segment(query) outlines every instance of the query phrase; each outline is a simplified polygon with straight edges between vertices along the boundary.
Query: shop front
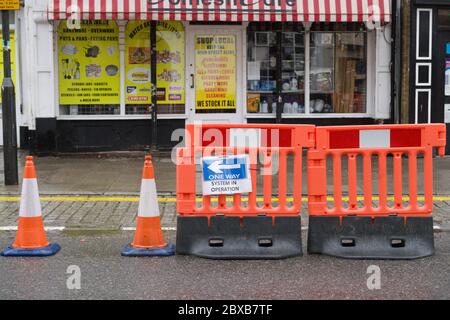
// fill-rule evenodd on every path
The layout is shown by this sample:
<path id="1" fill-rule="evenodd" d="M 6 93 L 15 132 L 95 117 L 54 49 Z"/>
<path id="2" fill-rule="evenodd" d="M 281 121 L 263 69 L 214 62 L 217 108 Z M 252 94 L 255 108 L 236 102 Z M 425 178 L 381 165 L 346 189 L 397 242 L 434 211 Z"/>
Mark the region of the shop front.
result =
<path id="1" fill-rule="evenodd" d="M 411 70 L 409 99 L 410 103 L 409 118 L 411 123 L 424 123 L 443 122 L 447 123 L 447 139 L 450 138 L 450 28 L 450 2 L 446 0 L 425 1 L 417 0 L 412 2 L 411 9 L 411 35 L 410 56 L 411 58 L 410 69 Z M 450 147 L 446 146 L 446 154 L 450 154 Z"/>
<path id="2" fill-rule="evenodd" d="M 35 112 L 36 152 L 58 152 L 114 150 L 141 150 L 149 147 L 154 139 L 161 150 L 179 143 L 179 136 L 172 133 L 189 122 L 248 123 L 254 122 L 338 124 L 369 124 L 390 119 L 391 47 L 390 24 L 391 0 L 317 0 L 305 1 L 283 0 L 94 0 L 88 1 L 50 0 L 46 9 L 46 21 L 39 21 L 42 31 L 51 38 L 47 43 L 52 45 L 36 55 L 52 55 L 45 69 L 52 78 L 41 89 L 48 93 L 44 112 Z"/>

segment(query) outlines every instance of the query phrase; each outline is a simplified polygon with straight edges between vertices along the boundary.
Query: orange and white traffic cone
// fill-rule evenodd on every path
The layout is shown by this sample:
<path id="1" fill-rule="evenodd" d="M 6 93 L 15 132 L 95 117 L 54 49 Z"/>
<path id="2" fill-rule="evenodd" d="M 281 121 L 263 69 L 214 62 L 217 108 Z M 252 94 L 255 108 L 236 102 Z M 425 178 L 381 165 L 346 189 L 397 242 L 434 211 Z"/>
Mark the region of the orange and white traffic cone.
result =
<path id="1" fill-rule="evenodd" d="M 50 244 L 47 240 L 44 228 L 37 182 L 35 169 L 32 156 L 27 156 L 25 165 L 19 214 L 19 221 L 16 236 L 14 243 L 0 254 L 3 256 L 50 256 L 55 254 L 60 250 L 60 246 L 55 243 Z"/>
<path id="2" fill-rule="evenodd" d="M 151 156 L 146 156 L 143 171 L 140 194 L 136 231 L 133 242 L 125 247 L 122 252 L 122 256 L 169 256 L 175 254 L 175 246 L 164 241 L 163 233 L 162 233 L 156 187 L 154 176 L 154 171 Z"/>

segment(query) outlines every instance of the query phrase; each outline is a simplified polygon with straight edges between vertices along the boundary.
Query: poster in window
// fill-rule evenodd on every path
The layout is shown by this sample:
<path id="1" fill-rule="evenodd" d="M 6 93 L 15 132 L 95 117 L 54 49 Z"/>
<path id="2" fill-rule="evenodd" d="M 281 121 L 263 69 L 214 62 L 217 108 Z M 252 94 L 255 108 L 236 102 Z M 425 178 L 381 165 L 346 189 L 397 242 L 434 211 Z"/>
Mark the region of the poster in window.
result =
<path id="1" fill-rule="evenodd" d="M 10 35 L 10 49 L 11 69 L 11 74 L 14 85 L 17 86 L 16 82 L 15 71 L 15 35 L 14 30 L 11 30 Z M 0 86 L 3 82 L 4 74 L 3 58 L 3 55 L 4 54 L 0 53 Z M 2 94 L 0 89 L 0 106 L 2 103 Z M 2 38 L 1 29 L 0 32 L 0 43 L 2 43 Z M 1 114 L 1 109 L 0 112 Z"/>
<path id="2" fill-rule="evenodd" d="M 150 37 L 150 21 L 129 21 L 126 26 L 125 67 L 125 98 L 126 104 L 151 104 L 151 60 Z"/>
<path id="3" fill-rule="evenodd" d="M 119 56 L 118 39 L 119 31 L 116 23 L 112 21 L 82 21 L 80 29 L 72 28 L 68 28 L 66 21 L 62 21 L 59 25 L 58 30 L 58 54 L 59 76 L 59 100 L 61 105 L 83 105 L 116 104 L 120 104 L 120 85 L 119 64 L 120 60 Z"/>
<path id="4" fill-rule="evenodd" d="M 185 67 L 185 56 L 184 27 L 181 22 L 171 21 L 161 21 L 157 23 L 156 45 L 157 53 L 157 94 L 158 104 L 184 104 L 184 89 Z"/>
<path id="5" fill-rule="evenodd" d="M 195 38 L 195 54 L 196 86 L 195 92 L 196 96 L 196 110 L 209 110 L 226 109 L 231 110 L 236 109 L 236 40 L 234 35 L 202 35 Z"/>

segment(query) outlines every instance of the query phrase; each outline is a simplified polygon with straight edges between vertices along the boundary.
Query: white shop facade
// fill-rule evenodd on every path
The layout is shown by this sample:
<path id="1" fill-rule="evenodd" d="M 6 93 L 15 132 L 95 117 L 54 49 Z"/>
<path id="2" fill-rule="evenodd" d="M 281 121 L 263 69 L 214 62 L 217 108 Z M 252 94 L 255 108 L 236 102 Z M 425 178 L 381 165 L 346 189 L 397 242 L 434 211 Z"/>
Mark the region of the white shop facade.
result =
<path id="1" fill-rule="evenodd" d="M 51 0 L 46 1 L 27 1 L 19 22 L 30 32 L 23 55 L 23 70 L 22 85 L 28 88 L 30 96 L 23 108 L 20 122 L 22 138 L 38 153 L 119 150 L 143 150 L 155 143 L 160 150 L 179 143 L 172 133 L 189 122 L 200 121 L 224 123 L 259 123 L 370 124 L 391 119 L 391 1 L 387 0 L 151 0 Z"/>

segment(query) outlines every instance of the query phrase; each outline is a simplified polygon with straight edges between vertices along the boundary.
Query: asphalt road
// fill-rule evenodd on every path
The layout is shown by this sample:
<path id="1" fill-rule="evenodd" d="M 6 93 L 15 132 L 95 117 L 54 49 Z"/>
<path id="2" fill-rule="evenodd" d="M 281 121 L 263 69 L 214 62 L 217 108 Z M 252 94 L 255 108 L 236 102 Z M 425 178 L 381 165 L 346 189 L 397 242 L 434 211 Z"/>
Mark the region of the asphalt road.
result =
<path id="1" fill-rule="evenodd" d="M 228 261 L 211 260 L 187 256 L 133 258 L 121 257 L 120 252 L 123 246 L 132 239 L 133 232 L 101 233 L 97 231 L 92 233 L 72 232 L 47 232 L 49 239 L 60 244 L 63 250 L 55 256 L 44 258 L 10 258 L 0 257 L 0 299 L 272 299 L 450 299 L 450 232 L 435 233 L 436 256 L 412 261 L 360 260 L 349 260 L 317 255 L 310 255 L 282 260 Z M 369 290 L 366 284 L 369 276 L 367 269 L 372 264 L 381 268 L 381 289 Z M 79 266 L 81 273 L 81 289 L 68 289 L 66 283 L 69 276 L 66 269 L 71 265 Z M 0 249 L 6 247 L 14 239 L 14 232 L 0 232 Z M 166 236 L 173 241 L 175 232 L 166 232 Z"/>

